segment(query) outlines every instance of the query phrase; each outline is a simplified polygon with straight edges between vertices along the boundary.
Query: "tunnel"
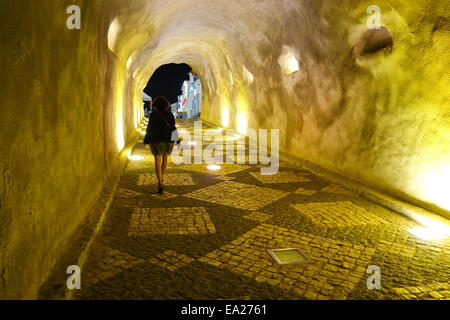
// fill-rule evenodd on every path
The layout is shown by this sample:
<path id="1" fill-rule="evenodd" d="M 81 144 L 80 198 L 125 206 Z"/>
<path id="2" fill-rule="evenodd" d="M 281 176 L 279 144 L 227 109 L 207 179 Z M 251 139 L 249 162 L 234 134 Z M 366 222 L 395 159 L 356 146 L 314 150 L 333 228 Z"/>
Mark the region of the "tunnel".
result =
<path id="1" fill-rule="evenodd" d="M 159 67 L 172 63 L 186 63 L 199 75 L 202 84 L 201 119 L 207 125 L 236 130 L 245 135 L 248 129 L 279 129 L 280 158 L 295 159 L 305 168 L 336 176 L 430 213 L 445 221 L 450 218 L 450 80 L 449 1 L 402 1 L 378 0 L 374 9 L 373 1 L 291 0 L 146 0 L 124 1 L 56 0 L 1 2 L 0 55 L 1 59 L 0 174 L 0 299 L 34 299 L 78 231 L 90 218 L 106 186 L 115 186 L 110 177 L 118 177 L 136 143 L 141 143 L 144 117 L 142 93 L 150 78 Z M 112 198 L 103 197 L 103 205 L 110 203 Z"/>

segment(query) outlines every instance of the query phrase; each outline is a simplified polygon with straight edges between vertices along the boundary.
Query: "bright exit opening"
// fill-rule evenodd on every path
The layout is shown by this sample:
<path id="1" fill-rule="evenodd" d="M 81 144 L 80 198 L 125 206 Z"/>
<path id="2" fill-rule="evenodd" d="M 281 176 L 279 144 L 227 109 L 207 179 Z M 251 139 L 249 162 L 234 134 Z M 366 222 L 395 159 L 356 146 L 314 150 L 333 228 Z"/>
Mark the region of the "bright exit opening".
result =
<path id="1" fill-rule="evenodd" d="M 167 98 L 171 104 L 172 112 L 177 119 L 195 119 L 200 118 L 201 113 L 202 91 L 201 81 L 199 76 L 188 64 L 169 64 L 159 67 L 153 74 L 143 92 L 148 96 L 147 101 L 144 100 L 144 108 L 147 117 L 151 111 L 151 101 L 159 96 L 163 96 Z"/>

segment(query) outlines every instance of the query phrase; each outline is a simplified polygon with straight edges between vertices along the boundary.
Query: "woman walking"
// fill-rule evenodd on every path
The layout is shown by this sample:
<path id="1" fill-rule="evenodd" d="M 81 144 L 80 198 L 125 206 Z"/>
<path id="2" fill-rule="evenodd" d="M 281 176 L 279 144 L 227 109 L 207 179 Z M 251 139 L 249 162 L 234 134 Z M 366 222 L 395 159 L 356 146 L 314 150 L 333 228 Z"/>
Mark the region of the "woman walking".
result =
<path id="1" fill-rule="evenodd" d="M 150 115 L 145 137 L 144 141 L 144 145 L 150 144 L 150 148 L 155 160 L 155 169 L 158 182 L 158 193 L 162 195 L 164 187 L 164 174 L 167 168 L 169 155 L 172 153 L 174 145 L 172 141 L 172 132 L 176 130 L 175 119 L 173 115 L 170 111 L 170 102 L 164 97 L 156 97 L 152 104 L 153 111 Z"/>

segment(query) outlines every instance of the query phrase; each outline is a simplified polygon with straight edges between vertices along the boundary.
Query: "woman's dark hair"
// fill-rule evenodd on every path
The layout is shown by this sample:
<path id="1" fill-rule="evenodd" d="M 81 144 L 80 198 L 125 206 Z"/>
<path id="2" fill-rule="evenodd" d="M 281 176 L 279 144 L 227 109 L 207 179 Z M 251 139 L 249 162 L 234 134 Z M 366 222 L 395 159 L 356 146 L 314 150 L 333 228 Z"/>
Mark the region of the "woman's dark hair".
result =
<path id="1" fill-rule="evenodd" d="M 168 100 L 165 97 L 161 96 L 160 97 L 156 97 L 155 100 L 153 100 L 152 104 L 152 108 L 156 109 L 160 111 L 165 111 L 169 109 L 170 108 L 170 104 Z"/>

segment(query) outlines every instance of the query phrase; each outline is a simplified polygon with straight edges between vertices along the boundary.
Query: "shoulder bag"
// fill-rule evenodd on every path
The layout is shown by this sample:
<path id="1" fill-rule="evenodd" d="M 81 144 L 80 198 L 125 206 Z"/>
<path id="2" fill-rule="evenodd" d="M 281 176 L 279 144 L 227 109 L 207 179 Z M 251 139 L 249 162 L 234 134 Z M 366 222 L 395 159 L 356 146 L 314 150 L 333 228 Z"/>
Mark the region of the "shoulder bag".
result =
<path id="1" fill-rule="evenodd" d="M 171 141 L 173 142 L 180 143 L 180 140 L 179 135 L 176 127 L 172 132 L 171 130 Z M 169 129 L 169 130 L 171 129 L 170 125 L 164 115 L 158 110 L 159 111 L 157 111 L 161 118 L 162 118 Z"/>

